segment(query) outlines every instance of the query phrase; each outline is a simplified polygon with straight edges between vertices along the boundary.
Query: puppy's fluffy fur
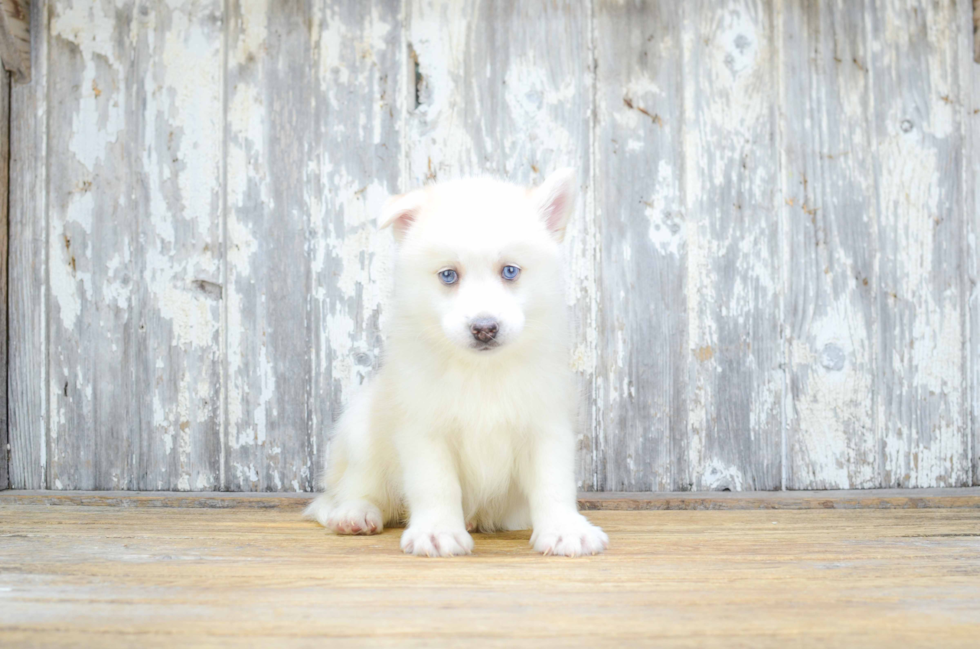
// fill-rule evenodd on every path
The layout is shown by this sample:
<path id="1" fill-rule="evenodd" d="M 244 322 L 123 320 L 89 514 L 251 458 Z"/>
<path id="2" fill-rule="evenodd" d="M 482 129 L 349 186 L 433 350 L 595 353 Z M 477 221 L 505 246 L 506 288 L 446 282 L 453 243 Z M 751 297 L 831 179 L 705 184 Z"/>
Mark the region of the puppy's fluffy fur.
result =
<path id="1" fill-rule="evenodd" d="M 576 182 L 572 170 L 561 170 L 533 190 L 486 178 L 468 179 L 431 186 L 388 200 L 381 225 L 393 227 L 398 244 L 395 290 L 384 362 L 378 376 L 358 394 L 338 422 L 322 486 L 325 492 L 304 513 L 339 534 L 371 534 L 408 516 L 400 547 L 409 554 L 436 556 L 468 554 L 474 547 L 469 532 L 534 528 L 531 543 L 541 553 L 571 556 L 600 553 L 607 546 L 608 536 L 577 512 L 574 476 L 573 389 L 568 363 L 565 307 L 562 299 L 559 245 L 575 204 Z"/>

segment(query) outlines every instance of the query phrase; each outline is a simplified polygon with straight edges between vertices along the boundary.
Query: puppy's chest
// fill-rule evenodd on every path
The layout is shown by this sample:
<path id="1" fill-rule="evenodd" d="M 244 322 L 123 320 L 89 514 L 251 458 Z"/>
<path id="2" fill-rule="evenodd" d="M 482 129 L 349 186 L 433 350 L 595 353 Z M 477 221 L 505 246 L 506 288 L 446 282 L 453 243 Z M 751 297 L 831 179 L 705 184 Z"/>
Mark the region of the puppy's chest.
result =
<path id="1" fill-rule="evenodd" d="M 452 376 L 444 380 L 438 392 L 443 395 L 441 412 L 464 428 L 478 430 L 496 430 L 502 427 L 524 427 L 535 418 L 542 405 L 542 395 L 527 382 L 504 378 L 495 381 L 492 377 Z"/>
<path id="2" fill-rule="evenodd" d="M 451 418 L 450 429 L 461 470 L 477 482 L 488 481 L 495 484 L 498 480 L 506 481 L 519 459 L 523 440 L 533 425 L 533 404 L 527 393 L 491 386 L 470 383 L 459 386 L 456 397 L 446 411 Z"/>
<path id="3" fill-rule="evenodd" d="M 509 461 L 519 440 L 529 428 L 528 417 L 521 405 L 512 403 L 478 401 L 468 402 L 457 402 L 451 410 L 450 433 L 454 438 L 454 446 L 459 449 L 461 455 L 475 458 L 475 462 Z"/>
<path id="4" fill-rule="evenodd" d="M 470 499 L 491 498 L 506 492 L 515 474 L 523 464 L 521 456 L 525 447 L 522 441 L 522 431 L 511 425 L 502 425 L 494 427 L 472 423 L 468 426 L 459 425 L 452 431 L 453 441 L 452 446 L 455 452 L 457 467 L 462 486 Z"/>

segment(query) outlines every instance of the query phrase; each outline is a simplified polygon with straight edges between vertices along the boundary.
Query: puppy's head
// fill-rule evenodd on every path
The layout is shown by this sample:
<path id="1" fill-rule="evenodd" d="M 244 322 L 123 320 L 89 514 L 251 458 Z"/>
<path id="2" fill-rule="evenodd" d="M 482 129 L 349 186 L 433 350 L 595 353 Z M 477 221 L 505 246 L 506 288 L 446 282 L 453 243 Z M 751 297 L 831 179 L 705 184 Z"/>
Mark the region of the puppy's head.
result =
<path id="1" fill-rule="evenodd" d="M 395 298 L 398 311 L 395 326 L 409 338 L 445 346 L 456 352 L 475 355 L 490 355 L 499 349 L 516 348 L 521 341 L 557 334 L 556 318 L 562 318 L 559 245 L 576 202 L 576 182 L 573 170 L 565 169 L 550 175 L 540 186 L 530 189 L 487 178 L 467 179 L 438 184 L 390 199 L 382 212 L 381 227 L 392 226 L 398 245 Z"/>

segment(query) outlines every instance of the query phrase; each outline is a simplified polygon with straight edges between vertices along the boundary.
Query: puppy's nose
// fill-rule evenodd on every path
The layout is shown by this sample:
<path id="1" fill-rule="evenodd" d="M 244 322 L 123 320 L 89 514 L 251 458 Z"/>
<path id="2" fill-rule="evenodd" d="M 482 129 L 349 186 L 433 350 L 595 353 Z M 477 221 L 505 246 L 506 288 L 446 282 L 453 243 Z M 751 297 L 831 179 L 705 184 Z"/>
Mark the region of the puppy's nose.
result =
<path id="1" fill-rule="evenodd" d="M 472 321 L 470 329 L 472 334 L 475 339 L 481 342 L 486 343 L 494 339 L 498 331 L 498 322 L 492 318 L 485 318 L 478 318 Z"/>

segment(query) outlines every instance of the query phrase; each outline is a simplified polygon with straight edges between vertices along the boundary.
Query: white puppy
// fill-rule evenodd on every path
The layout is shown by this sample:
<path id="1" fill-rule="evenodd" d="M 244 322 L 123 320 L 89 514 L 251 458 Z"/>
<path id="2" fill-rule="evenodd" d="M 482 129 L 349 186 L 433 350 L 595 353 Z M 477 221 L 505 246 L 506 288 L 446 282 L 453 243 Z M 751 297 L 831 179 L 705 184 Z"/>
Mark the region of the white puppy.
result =
<path id="1" fill-rule="evenodd" d="M 608 546 L 608 536 L 577 512 L 574 476 L 573 387 L 569 367 L 559 245 L 576 200 L 576 181 L 572 170 L 561 170 L 532 190 L 488 178 L 466 179 L 432 186 L 390 199 L 384 209 L 381 227 L 392 226 L 399 245 L 385 359 L 379 375 L 356 397 L 338 422 L 322 487 L 326 490 L 304 513 L 339 534 L 371 534 L 408 516 L 400 547 L 407 553 L 432 556 L 468 555 L 474 545 L 468 530 L 494 531 L 533 528 L 532 544 L 540 553 L 571 556 L 599 553 Z"/>

